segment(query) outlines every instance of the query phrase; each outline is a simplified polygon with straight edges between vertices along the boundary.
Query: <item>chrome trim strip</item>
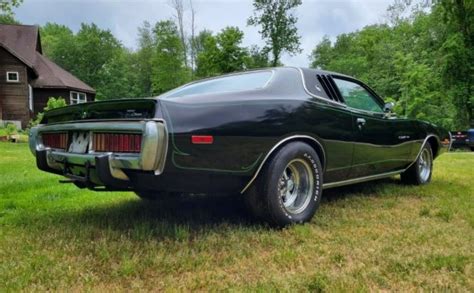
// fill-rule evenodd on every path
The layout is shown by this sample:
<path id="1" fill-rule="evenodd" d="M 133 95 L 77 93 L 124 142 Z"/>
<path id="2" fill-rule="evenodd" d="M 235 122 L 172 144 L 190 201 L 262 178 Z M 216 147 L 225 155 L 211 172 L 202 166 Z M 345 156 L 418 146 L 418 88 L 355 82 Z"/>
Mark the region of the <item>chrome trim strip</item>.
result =
<path id="1" fill-rule="evenodd" d="M 97 122 L 75 123 L 56 125 L 41 125 L 33 128 L 30 132 L 30 149 L 35 156 L 37 150 L 47 150 L 47 157 L 48 165 L 54 169 L 61 169 L 61 162 L 66 160 L 71 163 L 79 165 L 85 165 L 87 161 L 94 167 L 96 157 L 102 155 L 109 155 L 109 168 L 114 169 L 112 175 L 119 179 L 125 179 L 120 169 L 131 169 L 147 171 L 153 171 L 155 175 L 161 174 L 164 170 L 168 148 L 168 133 L 166 125 L 163 120 L 159 120 L 149 121 L 123 122 Z M 142 146 L 142 150 L 140 154 L 131 154 L 107 152 L 98 152 L 90 151 L 84 154 L 70 153 L 66 151 L 53 150 L 44 146 L 41 140 L 40 134 L 44 132 L 57 131 L 75 131 L 92 131 L 138 132 L 143 134 Z"/>
<path id="2" fill-rule="evenodd" d="M 385 178 L 400 174 L 404 172 L 414 164 L 417 160 L 420 155 L 423 148 L 427 142 L 430 137 L 434 137 L 439 138 L 433 134 L 429 134 L 424 140 L 416 157 L 414 161 L 405 169 L 391 172 L 373 175 L 334 182 L 323 184 L 323 189 L 325 189 L 347 185 L 351 184 Z M 250 186 L 255 180 L 263 166 L 265 162 L 274 150 L 283 143 L 294 138 L 302 137 L 311 139 L 318 143 L 323 151 L 324 161 L 326 156 L 323 148 L 321 144 L 315 139 L 311 137 L 307 136 L 300 136 L 292 136 L 285 139 L 276 144 L 269 152 L 264 159 L 255 174 L 249 182 L 244 188 L 241 192 L 242 195 Z"/>
<path id="3" fill-rule="evenodd" d="M 331 100 L 325 98 L 311 93 L 307 87 L 304 77 L 304 74 L 302 69 L 298 67 L 295 67 L 300 73 L 302 81 L 303 87 L 306 93 L 313 97 L 317 98 L 327 103 L 339 106 L 339 107 L 350 111 L 355 112 L 358 114 L 373 116 L 378 117 L 376 118 L 386 119 L 386 117 L 385 117 L 387 113 L 383 112 L 377 112 L 360 109 L 354 108 L 347 105 L 347 104 Z"/>
<path id="4" fill-rule="evenodd" d="M 408 166 L 404 171 L 408 170 L 418 159 L 418 157 L 419 157 L 421 153 L 423 148 L 427 142 L 430 137 L 434 137 L 438 139 L 439 142 L 439 140 L 438 136 L 437 136 L 433 134 L 429 134 L 424 140 L 416 157 L 414 161 L 408 165 Z"/>
<path id="5" fill-rule="evenodd" d="M 405 171 L 406 170 L 397 170 L 399 171 L 394 171 L 380 174 L 367 176 L 363 177 L 355 178 L 341 181 L 328 183 L 323 184 L 323 189 L 327 189 L 347 185 L 364 182 L 379 179 L 385 178 L 400 174 L 401 173 Z"/>
<path id="6" fill-rule="evenodd" d="M 287 137 L 281 140 L 271 148 L 262 161 L 254 175 L 243 189 L 242 189 L 240 193 L 243 194 L 251 185 L 255 180 L 263 167 L 265 163 L 272 153 L 280 146 L 284 143 L 291 140 L 299 138 L 302 138 L 309 139 L 317 143 L 320 147 L 322 151 L 323 155 L 323 162 L 326 162 L 326 156 L 325 151 L 321 143 L 313 137 L 305 135 L 292 135 L 294 136 Z M 323 165 L 323 169 L 324 171 L 324 167 Z"/>
<path id="7" fill-rule="evenodd" d="M 450 152 L 452 145 L 453 141 L 451 132 L 449 130 L 448 132 L 450 139 L 450 143 L 449 144 L 448 151 L 446 152 Z"/>
<path id="8" fill-rule="evenodd" d="M 321 96 L 316 95 L 310 92 L 307 87 L 304 77 L 304 74 L 302 69 L 298 67 L 294 67 L 299 71 L 301 78 L 302 82 L 305 92 L 311 96 L 321 100 L 325 102 L 325 103 L 332 104 L 345 109 L 349 107 L 345 104 L 327 99 Z"/>

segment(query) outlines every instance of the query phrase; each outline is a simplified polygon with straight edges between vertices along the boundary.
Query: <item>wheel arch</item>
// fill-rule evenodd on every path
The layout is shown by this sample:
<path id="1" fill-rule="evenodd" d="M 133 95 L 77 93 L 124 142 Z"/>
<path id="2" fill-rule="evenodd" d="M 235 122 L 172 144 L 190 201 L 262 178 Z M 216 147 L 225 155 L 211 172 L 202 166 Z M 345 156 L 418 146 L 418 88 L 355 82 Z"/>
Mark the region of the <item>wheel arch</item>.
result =
<path id="1" fill-rule="evenodd" d="M 324 149 L 323 144 L 317 139 L 311 136 L 307 135 L 292 135 L 281 140 L 273 146 L 263 159 L 254 175 L 246 185 L 241 191 L 241 195 L 250 187 L 257 178 L 263 168 L 267 162 L 269 162 L 272 157 L 278 150 L 282 148 L 286 145 L 290 143 L 300 141 L 308 144 L 314 149 L 318 156 L 321 162 L 323 171 L 324 172 L 326 165 L 327 158 L 326 157 L 326 153 Z"/>
<path id="2" fill-rule="evenodd" d="M 433 159 L 437 157 L 439 152 L 439 143 L 438 139 L 434 136 L 430 136 L 427 140 L 427 142 L 430 146 L 433 154 Z"/>

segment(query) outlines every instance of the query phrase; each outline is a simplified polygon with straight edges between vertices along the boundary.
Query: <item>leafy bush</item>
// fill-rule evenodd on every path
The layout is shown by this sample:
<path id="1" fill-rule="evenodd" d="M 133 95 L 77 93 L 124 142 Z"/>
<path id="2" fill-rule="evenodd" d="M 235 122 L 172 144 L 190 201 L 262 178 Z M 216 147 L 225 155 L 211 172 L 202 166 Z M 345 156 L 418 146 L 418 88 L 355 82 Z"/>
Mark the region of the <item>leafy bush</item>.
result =
<path id="1" fill-rule="evenodd" d="M 67 106 L 67 104 L 64 98 L 60 97 L 54 98 L 56 97 L 49 97 L 48 100 L 46 107 L 45 106 L 44 111 L 47 111 L 53 109 L 62 107 Z M 44 114 L 43 112 L 39 112 L 35 118 L 31 120 L 30 121 L 27 128 L 29 129 L 39 124 L 43 118 Z"/>
<path id="2" fill-rule="evenodd" d="M 56 97 L 49 97 L 46 107 L 45 106 L 44 111 L 47 111 L 53 109 L 62 107 L 67 106 L 67 104 L 64 98 L 60 97 L 54 98 Z"/>
<path id="3" fill-rule="evenodd" d="M 16 125 L 12 123 L 7 123 L 5 128 L 5 132 L 7 136 L 12 136 L 10 135 L 18 134 L 18 131 Z"/>

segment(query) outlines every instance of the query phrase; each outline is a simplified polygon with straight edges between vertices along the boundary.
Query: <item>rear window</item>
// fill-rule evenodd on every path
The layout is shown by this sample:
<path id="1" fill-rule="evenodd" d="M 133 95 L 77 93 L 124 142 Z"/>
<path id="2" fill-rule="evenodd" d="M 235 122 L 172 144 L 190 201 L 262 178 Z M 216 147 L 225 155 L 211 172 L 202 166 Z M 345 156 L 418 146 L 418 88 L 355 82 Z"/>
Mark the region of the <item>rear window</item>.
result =
<path id="1" fill-rule="evenodd" d="M 161 97 L 170 98 L 201 94 L 206 94 L 223 92 L 240 91 L 252 90 L 265 87 L 273 75 L 271 71 L 261 71 L 259 72 L 245 73 L 221 77 L 191 84 L 171 91 L 162 95 Z"/>

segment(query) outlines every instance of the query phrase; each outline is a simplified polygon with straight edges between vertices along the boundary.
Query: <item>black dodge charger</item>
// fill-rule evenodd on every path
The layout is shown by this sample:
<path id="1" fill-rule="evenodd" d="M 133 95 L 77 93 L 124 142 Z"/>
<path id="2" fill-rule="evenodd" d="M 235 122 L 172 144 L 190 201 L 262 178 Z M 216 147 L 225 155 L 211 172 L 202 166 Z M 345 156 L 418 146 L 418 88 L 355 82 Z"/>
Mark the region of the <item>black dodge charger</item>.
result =
<path id="1" fill-rule="evenodd" d="M 193 82 L 154 98 L 117 100 L 73 105 L 46 112 L 40 125 L 30 131 L 30 145 L 39 169 L 64 176 L 78 187 L 96 190 L 132 190 L 141 198 L 151 199 L 178 193 L 240 193 L 254 214 L 273 224 L 281 226 L 309 221 L 317 210 L 324 189 L 387 177 L 400 174 L 403 182 L 413 184 L 426 184 L 431 180 L 433 160 L 449 148 L 451 140 L 448 131 L 427 122 L 396 117 L 391 111 L 392 104 L 384 102 L 372 89 L 358 80 L 342 74 L 311 69 L 283 67 L 237 73 Z"/>

